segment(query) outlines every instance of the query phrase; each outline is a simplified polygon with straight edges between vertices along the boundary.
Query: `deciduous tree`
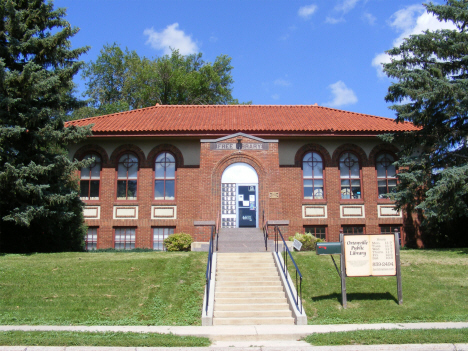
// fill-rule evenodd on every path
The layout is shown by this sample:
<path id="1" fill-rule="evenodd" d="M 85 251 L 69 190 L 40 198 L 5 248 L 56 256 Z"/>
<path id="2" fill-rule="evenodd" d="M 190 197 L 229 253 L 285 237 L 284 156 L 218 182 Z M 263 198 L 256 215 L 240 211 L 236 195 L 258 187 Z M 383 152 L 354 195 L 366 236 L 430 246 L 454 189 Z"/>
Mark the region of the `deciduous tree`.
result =
<path id="1" fill-rule="evenodd" d="M 203 61 L 201 53 L 183 56 L 176 49 L 171 54 L 153 59 L 141 57 L 134 51 L 122 50 L 119 44 L 105 45 L 96 61 L 88 63 L 83 71 L 82 76 L 86 83 L 85 95 L 89 97 L 90 103 L 88 107 L 78 110 L 73 115 L 73 119 L 101 114 L 105 114 L 152 106 L 158 103 L 162 105 L 215 104 L 238 104 L 237 99 L 232 98 L 232 83 L 233 85 L 231 58 L 226 55 L 219 55 L 213 63 Z"/>

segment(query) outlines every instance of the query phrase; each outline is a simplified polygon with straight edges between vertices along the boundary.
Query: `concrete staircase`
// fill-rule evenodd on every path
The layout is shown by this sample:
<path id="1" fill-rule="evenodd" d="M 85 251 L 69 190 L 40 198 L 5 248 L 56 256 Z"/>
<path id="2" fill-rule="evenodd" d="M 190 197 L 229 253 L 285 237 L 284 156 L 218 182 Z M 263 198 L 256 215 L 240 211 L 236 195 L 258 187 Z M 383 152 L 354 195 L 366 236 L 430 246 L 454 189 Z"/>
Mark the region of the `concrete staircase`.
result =
<path id="1" fill-rule="evenodd" d="M 271 252 L 257 253 L 252 252 L 248 253 L 217 253 L 217 265 L 213 325 L 235 325 L 294 324 L 294 319 L 290 310 L 283 287 L 272 256 Z"/>

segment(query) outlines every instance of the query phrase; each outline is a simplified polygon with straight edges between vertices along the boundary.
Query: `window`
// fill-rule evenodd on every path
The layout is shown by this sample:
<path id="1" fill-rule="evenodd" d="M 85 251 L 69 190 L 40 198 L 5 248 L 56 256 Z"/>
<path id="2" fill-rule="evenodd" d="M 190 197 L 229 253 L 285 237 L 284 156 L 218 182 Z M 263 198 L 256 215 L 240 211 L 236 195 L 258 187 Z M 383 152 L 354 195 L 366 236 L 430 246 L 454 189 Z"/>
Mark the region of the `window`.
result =
<path id="1" fill-rule="evenodd" d="M 160 227 L 158 228 L 153 228 L 153 250 L 162 251 L 166 251 L 166 249 L 164 245 L 163 240 L 169 236 L 169 235 L 174 234 L 174 228 L 164 228 Z"/>
<path id="2" fill-rule="evenodd" d="M 155 166 L 155 176 L 154 197 L 155 199 L 170 200 L 174 200 L 175 196 L 175 160 L 174 156 L 167 152 L 163 152 L 156 157 Z"/>
<path id="3" fill-rule="evenodd" d="M 343 233 L 346 234 L 364 234 L 364 226 L 343 226 Z"/>
<path id="4" fill-rule="evenodd" d="M 361 190 L 360 167 L 358 158 L 353 153 L 345 152 L 340 158 L 340 162 L 339 166 L 340 170 L 341 188 L 341 199 L 361 199 Z"/>
<path id="5" fill-rule="evenodd" d="M 400 234 L 400 226 L 396 225 L 384 225 L 380 226 L 380 233 L 383 234 L 394 234 L 395 232 L 395 228 Z"/>
<path id="6" fill-rule="evenodd" d="M 101 171 L 101 161 L 100 157 L 95 154 L 84 156 L 83 160 L 94 159 L 91 165 L 82 168 L 80 176 L 80 198 L 83 200 L 99 200 L 100 175 Z"/>
<path id="7" fill-rule="evenodd" d="M 135 228 L 116 228 L 115 231 L 115 238 L 114 247 L 115 249 L 126 250 L 130 250 L 135 248 Z"/>
<path id="8" fill-rule="evenodd" d="M 138 160 L 135 155 L 129 154 L 124 154 L 119 160 L 118 166 L 117 193 L 117 200 L 136 200 L 137 196 L 137 182 L 138 164 Z"/>
<path id="9" fill-rule="evenodd" d="M 314 152 L 309 152 L 304 156 L 302 165 L 303 173 L 303 179 L 304 199 L 323 199 L 324 197 L 323 167 L 323 163 L 322 159 L 320 155 Z"/>
<path id="10" fill-rule="evenodd" d="M 380 228 L 380 233 L 383 234 L 395 234 L 395 230 L 397 230 L 399 235 L 398 236 L 399 245 L 401 246 L 401 237 L 402 239 L 401 231 L 401 227 L 397 225 L 381 225 Z"/>
<path id="11" fill-rule="evenodd" d="M 388 153 L 379 155 L 376 160 L 376 164 L 378 187 L 378 198 L 384 198 L 384 195 L 395 191 L 397 183 L 396 174 L 396 169 L 393 164 L 395 161 L 394 157 Z"/>
<path id="12" fill-rule="evenodd" d="M 87 251 L 96 250 L 97 248 L 97 227 L 89 227 L 87 233 L 85 240 L 85 248 Z"/>
<path id="13" fill-rule="evenodd" d="M 305 226 L 305 233 L 309 233 L 316 237 L 321 239 L 326 240 L 326 227 L 324 226 Z"/>

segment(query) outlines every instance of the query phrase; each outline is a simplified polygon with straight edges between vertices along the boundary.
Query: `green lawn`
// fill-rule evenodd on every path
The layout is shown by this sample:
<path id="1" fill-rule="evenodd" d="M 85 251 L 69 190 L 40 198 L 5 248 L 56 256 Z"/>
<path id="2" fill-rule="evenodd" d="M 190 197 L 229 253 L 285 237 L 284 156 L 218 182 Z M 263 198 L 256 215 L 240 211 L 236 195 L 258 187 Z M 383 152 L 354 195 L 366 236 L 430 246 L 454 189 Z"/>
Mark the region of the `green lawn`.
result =
<path id="1" fill-rule="evenodd" d="M 206 253 L 194 252 L 175 253 L 161 252 L 103 252 L 101 253 L 68 253 L 0 256 L 0 324 L 89 325 L 200 325 L 205 279 Z"/>
<path id="2" fill-rule="evenodd" d="M 71 253 L 0 256 L 0 324 L 89 325 L 200 325 L 206 263 L 206 253 L 195 252 L 181 253 L 153 252 L 101 252 L 97 253 Z M 329 256 L 318 256 L 313 252 L 293 253 L 304 276 L 303 291 L 304 304 L 310 324 L 440 321 L 468 321 L 468 249 L 453 250 L 402 250 L 403 305 L 399 306 L 396 300 L 396 277 L 364 278 L 347 278 L 348 310 L 341 307 L 340 279 Z"/>
<path id="3" fill-rule="evenodd" d="M 438 329 L 434 330 L 366 330 L 345 332 L 321 333 L 310 335 L 303 339 L 315 346 L 338 345 L 368 345 L 391 344 L 429 344 L 448 343 L 452 344 L 457 343 L 468 343 L 468 329 Z"/>
<path id="4" fill-rule="evenodd" d="M 307 315 L 309 324 L 366 323 L 399 322 L 460 321 L 468 321 L 468 249 L 453 249 L 451 250 L 402 250 L 401 255 L 403 295 L 403 305 L 398 305 L 397 298 L 396 277 L 375 277 L 347 278 L 347 286 L 348 308 L 344 310 L 341 305 L 341 294 L 340 279 L 329 256 L 318 256 L 313 252 L 297 252 L 293 254 L 298 265 L 304 277 L 302 298 Z M 294 275 L 290 265 L 290 273 L 294 280 Z M 339 267 L 339 255 L 335 257 Z"/>
<path id="5" fill-rule="evenodd" d="M 209 338 L 204 338 L 189 336 L 178 336 L 170 334 L 160 334 L 150 333 L 146 334 L 138 333 L 104 332 L 106 333 L 88 332 L 33 332 L 11 331 L 9 332 L 0 332 L 0 345 L 7 346 L 92 346 L 123 347 L 204 347 L 211 345 Z"/>

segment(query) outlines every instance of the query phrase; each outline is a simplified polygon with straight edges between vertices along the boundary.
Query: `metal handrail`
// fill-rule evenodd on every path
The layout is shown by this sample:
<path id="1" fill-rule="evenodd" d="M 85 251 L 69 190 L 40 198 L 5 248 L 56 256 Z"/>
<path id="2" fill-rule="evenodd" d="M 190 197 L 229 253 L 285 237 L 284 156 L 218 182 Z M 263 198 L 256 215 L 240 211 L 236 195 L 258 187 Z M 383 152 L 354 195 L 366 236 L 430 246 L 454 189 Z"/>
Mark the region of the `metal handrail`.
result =
<path id="1" fill-rule="evenodd" d="M 206 278 L 206 297 L 205 312 L 208 313 L 209 297 L 212 271 L 213 259 L 214 239 L 216 231 L 216 226 L 211 226 L 210 240 L 209 245 L 208 258 L 206 272 L 205 276 Z"/>
<path id="2" fill-rule="evenodd" d="M 267 223 L 265 219 L 265 213 L 263 209 L 263 216 L 262 220 L 263 224 L 263 231 L 265 246 L 265 250 L 268 251 L 268 239 L 269 235 L 268 232 L 268 228 Z"/>
<path id="3" fill-rule="evenodd" d="M 219 212 L 216 221 L 194 221 L 195 226 L 210 226 L 210 238 L 208 252 L 207 266 L 205 275 L 206 281 L 206 294 L 205 292 L 206 299 L 206 303 L 204 307 L 206 314 L 208 314 L 208 310 L 210 290 L 212 271 L 213 264 L 214 242 L 216 236 L 216 250 L 218 250 L 219 218 L 220 214 Z"/>
<path id="4" fill-rule="evenodd" d="M 302 275 L 288 247 L 280 230 L 278 225 L 274 225 L 275 241 L 275 252 L 277 256 L 280 263 L 281 268 L 280 270 L 282 271 L 292 296 L 294 299 L 294 292 L 289 282 L 288 277 L 288 271 L 287 267 L 288 261 L 288 256 L 289 256 L 296 270 L 295 278 L 296 282 L 296 287 L 300 286 L 299 287 L 299 294 L 296 289 L 295 303 L 296 307 L 302 315 L 303 306 L 302 308 Z M 283 259 L 284 265 L 282 264 L 278 254 L 279 246 L 279 238 L 281 238 L 283 242 Z M 298 276 L 299 278 L 299 286 L 298 283 Z"/>
<path id="5" fill-rule="evenodd" d="M 220 228 L 221 217 L 221 213 L 219 210 L 218 213 L 216 220 L 216 225 L 215 229 L 216 235 L 216 251 L 218 251 L 219 232 Z"/>

